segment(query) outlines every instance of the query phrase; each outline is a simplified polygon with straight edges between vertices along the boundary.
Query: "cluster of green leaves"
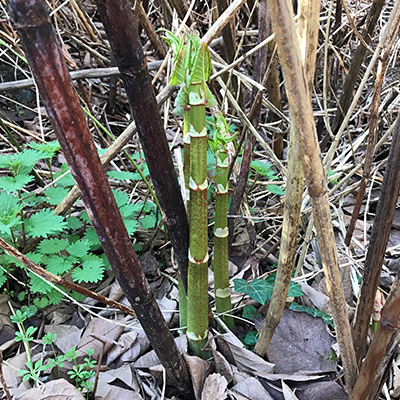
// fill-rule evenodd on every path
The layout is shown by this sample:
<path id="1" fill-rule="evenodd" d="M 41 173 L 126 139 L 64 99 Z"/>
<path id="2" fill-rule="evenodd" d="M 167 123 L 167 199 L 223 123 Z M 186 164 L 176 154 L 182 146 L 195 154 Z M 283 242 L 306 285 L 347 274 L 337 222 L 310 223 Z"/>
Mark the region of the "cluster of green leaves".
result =
<path id="1" fill-rule="evenodd" d="M 88 349 L 86 353 L 88 357 L 85 357 L 83 364 L 78 365 L 77 362 L 78 353 L 74 347 L 63 355 L 57 355 L 54 347 L 54 343 L 56 339 L 56 334 L 48 333 L 42 337 L 42 342 L 44 346 L 49 345 L 53 351 L 54 358 L 49 358 L 47 364 L 43 364 L 43 359 L 40 359 L 34 363 L 32 361 L 30 344 L 34 339 L 34 334 L 38 328 L 30 326 L 25 328 L 24 323 L 29 317 L 28 313 L 17 310 L 15 315 L 11 316 L 11 320 L 18 325 L 19 329 L 16 333 L 15 342 L 21 341 L 26 345 L 28 360 L 26 364 L 27 369 L 22 369 L 18 371 L 18 375 L 21 376 L 24 382 L 31 379 L 37 387 L 41 372 L 51 369 L 56 368 L 58 377 L 60 379 L 60 368 L 64 367 L 64 361 L 74 362 L 72 369 L 66 373 L 75 381 L 76 387 L 80 390 L 89 393 L 93 388 L 93 383 L 90 379 L 95 375 L 94 366 L 96 361 L 91 359 L 94 349 Z"/>
<path id="2" fill-rule="evenodd" d="M 68 193 L 74 182 L 67 165 L 63 164 L 60 171 L 53 174 L 51 160 L 60 147 L 57 141 L 43 144 L 30 143 L 28 148 L 17 154 L 0 155 L 0 168 L 8 170 L 8 175 L 0 178 L 0 237 L 17 248 L 22 248 L 33 239 L 37 238 L 41 240 L 39 245 L 26 256 L 53 274 L 64 277 L 68 274 L 76 283 L 89 283 L 101 281 L 106 270 L 111 268 L 104 254 L 100 250 L 100 242 L 87 214 L 84 210 L 65 217 L 53 214 L 52 207 L 59 204 Z M 141 216 L 140 223 L 142 229 L 154 228 L 156 224 L 156 205 L 151 201 L 132 203 L 128 195 L 118 190 L 113 191 L 129 234 L 133 235 L 139 227 L 138 217 Z M 58 304 L 62 299 L 62 289 L 50 285 L 34 274 L 27 272 L 29 288 L 33 295 L 33 305 L 37 308 L 42 308 L 50 304 Z M 0 287 L 6 282 L 7 274 L 17 268 L 25 269 L 24 265 L 16 261 L 12 256 L 2 252 L 0 256 Z M 136 181 L 149 174 L 147 164 L 143 163 L 141 173 L 135 172 L 112 171 L 108 173 L 111 179 Z M 50 174 L 48 182 L 43 182 L 43 174 L 41 175 L 42 183 L 34 170 L 35 164 L 40 161 L 46 163 Z M 36 177 L 39 184 L 54 183 L 40 194 L 29 194 L 29 186 Z M 18 301 L 23 301 L 26 290 L 18 294 Z M 76 292 L 71 294 L 76 297 L 81 298 Z"/>
<path id="3" fill-rule="evenodd" d="M 270 181 L 278 180 L 276 173 L 272 168 L 272 164 L 262 160 L 255 160 L 251 162 L 251 168 L 258 174 L 266 177 Z M 267 184 L 266 186 L 267 190 L 274 194 L 277 194 L 282 196 L 285 195 L 285 191 L 280 185 Z"/>

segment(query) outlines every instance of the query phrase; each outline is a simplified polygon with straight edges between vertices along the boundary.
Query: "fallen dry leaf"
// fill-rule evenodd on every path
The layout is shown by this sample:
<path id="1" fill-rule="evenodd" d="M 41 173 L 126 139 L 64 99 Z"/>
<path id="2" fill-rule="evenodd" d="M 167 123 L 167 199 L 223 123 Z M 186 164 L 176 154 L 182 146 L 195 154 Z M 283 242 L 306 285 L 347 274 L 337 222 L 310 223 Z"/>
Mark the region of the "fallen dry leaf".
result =
<path id="1" fill-rule="evenodd" d="M 57 379 L 49 382 L 37 388 L 30 389 L 16 400 L 64 400 L 68 399 L 79 400 L 85 400 L 85 399 L 81 392 L 74 386 L 65 380 L 63 379 Z"/>
<path id="2" fill-rule="evenodd" d="M 234 393 L 236 392 L 241 394 L 252 400 L 274 400 L 274 398 L 270 395 L 256 377 L 251 377 L 236 384 L 232 389 Z"/>
<path id="3" fill-rule="evenodd" d="M 331 347 L 334 341 L 327 331 L 325 323 L 319 318 L 315 318 L 306 313 L 288 310 L 284 310 L 282 317 L 269 346 L 267 352 L 268 359 L 275 364 L 275 373 L 283 373 L 290 374 L 312 372 L 319 373 L 336 372 L 336 360 L 329 360 L 331 353 Z"/>
<path id="4" fill-rule="evenodd" d="M 204 383 L 204 388 L 201 396 L 201 400 L 214 400 L 216 399 L 221 400 L 225 400 L 227 397 L 227 393 L 226 391 L 228 383 L 226 379 L 220 374 L 216 373 L 209 375 L 206 379 Z"/>

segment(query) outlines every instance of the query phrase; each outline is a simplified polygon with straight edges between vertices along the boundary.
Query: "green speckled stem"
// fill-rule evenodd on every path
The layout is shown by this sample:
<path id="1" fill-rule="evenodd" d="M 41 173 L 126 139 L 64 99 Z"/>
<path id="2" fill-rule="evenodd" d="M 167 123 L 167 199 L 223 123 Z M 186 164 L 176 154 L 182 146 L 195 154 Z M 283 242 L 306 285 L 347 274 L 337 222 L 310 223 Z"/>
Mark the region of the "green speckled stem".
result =
<path id="1" fill-rule="evenodd" d="M 228 260 L 228 238 L 227 215 L 228 167 L 228 155 L 225 149 L 223 149 L 217 153 L 216 187 L 217 185 L 215 211 L 214 240 L 214 258 L 213 262 L 215 295 L 216 309 L 217 313 L 225 313 L 221 317 L 227 326 L 232 330 L 234 323 L 233 318 L 225 314 L 232 309 L 229 281 Z"/>

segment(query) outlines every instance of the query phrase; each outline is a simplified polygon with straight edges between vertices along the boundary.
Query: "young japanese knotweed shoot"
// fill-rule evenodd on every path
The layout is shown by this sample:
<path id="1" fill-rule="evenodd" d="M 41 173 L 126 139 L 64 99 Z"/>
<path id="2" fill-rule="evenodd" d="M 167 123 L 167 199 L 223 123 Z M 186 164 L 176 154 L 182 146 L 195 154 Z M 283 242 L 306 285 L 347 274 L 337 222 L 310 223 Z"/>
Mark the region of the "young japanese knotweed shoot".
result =
<path id="1" fill-rule="evenodd" d="M 189 164 L 186 156 L 185 166 L 186 180 L 190 192 L 189 213 L 190 228 L 189 233 L 189 264 L 187 302 L 187 333 L 190 347 L 195 354 L 206 358 L 209 354 L 202 350 L 207 340 L 208 334 L 208 268 L 207 203 L 207 135 L 205 115 L 205 107 L 216 107 L 216 101 L 206 84 L 210 77 L 211 63 L 210 53 L 206 44 L 201 43 L 197 32 L 187 31 L 181 39 L 170 32 L 166 32 L 166 39 L 175 54 L 175 66 L 170 84 L 180 84 L 181 88 L 178 93 L 175 103 L 175 112 L 184 116 L 184 140 L 187 152 L 190 145 L 189 156 Z"/>

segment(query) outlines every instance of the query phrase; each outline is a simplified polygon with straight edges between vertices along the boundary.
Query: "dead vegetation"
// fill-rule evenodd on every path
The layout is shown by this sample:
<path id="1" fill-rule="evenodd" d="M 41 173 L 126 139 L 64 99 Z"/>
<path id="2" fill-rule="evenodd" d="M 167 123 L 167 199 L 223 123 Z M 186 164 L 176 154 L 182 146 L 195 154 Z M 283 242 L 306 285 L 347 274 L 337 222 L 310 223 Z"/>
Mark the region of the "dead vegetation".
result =
<path id="1" fill-rule="evenodd" d="M 376 283 L 386 299 L 392 289 L 386 312 L 374 308 L 373 321 L 383 318 L 390 332 L 375 331 L 383 348 L 373 347 L 358 378 L 351 399 L 394 399 L 400 397 L 397 307 L 400 214 L 396 208 L 398 192 L 397 163 L 396 140 L 399 99 L 398 46 L 398 4 L 376 0 L 351 2 L 321 2 L 315 62 L 309 61 L 316 73 L 307 79 L 330 207 L 325 215 L 327 227 L 332 219 L 337 258 L 346 306 L 332 304 L 331 281 L 324 277 L 326 242 L 317 235 L 312 205 L 314 193 L 300 187 L 299 232 L 295 233 L 291 267 L 304 294 L 294 303 L 331 314 L 336 306 L 349 315 L 357 361 L 338 362 L 335 331 L 320 319 L 288 309 L 295 299 L 283 297 L 286 308 L 266 352 L 268 362 L 242 346 L 248 332 L 261 329 L 261 315 L 268 315 L 268 308 L 231 288 L 237 322 L 234 334 L 212 331 L 213 364 L 189 356 L 185 336 L 175 338 L 191 373 L 196 398 L 346 399 L 357 377 L 356 367 L 365 356 L 365 335 L 372 341 L 368 309 L 378 297 Z M 306 126 L 306 115 L 290 116 L 288 79 L 279 62 L 264 1 L 233 1 L 234 13 L 223 12 L 230 5 L 224 1 L 154 1 L 137 2 L 135 11 L 141 42 L 146 55 L 171 152 L 178 174 L 182 168 L 182 121 L 172 113 L 175 90 L 169 88 L 172 58 L 161 38 L 163 28 L 174 31 L 193 24 L 210 46 L 213 63 L 211 87 L 229 123 L 237 127 L 240 164 L 231 164 L 231 279 L 257 280 L 275 273 L 283 240 L 282 226 L 287 194 L 289 138 L 293 133 L 291 123 Z M 95 349 L 91 359 L 97 360 L 95 399 L 182 398 L 172 386 L 165 393 L 166 375 L 137 320 L 106 300 L 130 306 L 110 270 L 105 272 L 103 281 L 83 285 L 107 299 L 77 299 L 70 296 L 57 304 L 39 308 L 28 324 L 38 328 L 36 340 L 48 332 L 57 333 L 56 348 L 61 355 L 75 346 L 82 360 L 87 349 Z M 128 99 L 94 0 L 48 1 L 52 21 L 97 149 L 106 150 L 101 159 L 107 171 L 135 171 L 128 157 L 132 156 L 144 168 L 143 154 Z M 2 0 L 0 22 L 0 155 L 19 153 L 31 142 L 45 143 L 57 139 L 33 82 L 18 35 L 10 23 L 6 2 Z M 4 397 L 8 388 L 14 399 L 43 398 L 50 393 L 83 396 L 63 381 L 45 383 L 48 378 L 42 371 L 41 393 L 22 396 L 33 381 L 22 382 L 16 371 L 25 368 L 26 352 L 14 340 L 16 326 L 9 320 L 15 309 L 33 304 L 26 273 L 22 269 L 7 270 L 8 276 L 1 299 L 1 342 Z M 132 237 L 144 271 L 170 329 L 177 329 L 176 268 L 159 210 L 142 211 L 134 216 L 138 226 Z M 60 152 L 50 165 L 41 160 L 34 169 L 35 178 L 22 194 L 39 194 L 52 183 L 52 174 L 60 171 L 65 160 Z M 110 185 L 127 193 L 132 204 L 156 202 L 152 188 L 143 180 L 110 180 Z M 74 216 L 84 211 L 75 189 L 53 206 L 58 214 Z M 51 351 L 38 340 L 33 345 L 33 361 L 52 357 Z M 40 240 L 20 244 L 19 250 L 26 254 L 39 246 Z M 242 312 L 248 304 L 258 307 L 251 320 L 242 319 Z M 301 154 L 308 153 L 302 133 L 297 133 Z M 263 162 L 266 169 L 257 169 L 250 161 Z M 306 177 L 308 184 L 315 170 L 313 166 Z M 61 371 L 61 377 L 67 378 L 68 364 Z M 215 196 L 210 194 L 210 216 Z M 276 188 L 286 189 L 286 196 Z M 353 348 L 348 336 L 345 342 Z"/>

